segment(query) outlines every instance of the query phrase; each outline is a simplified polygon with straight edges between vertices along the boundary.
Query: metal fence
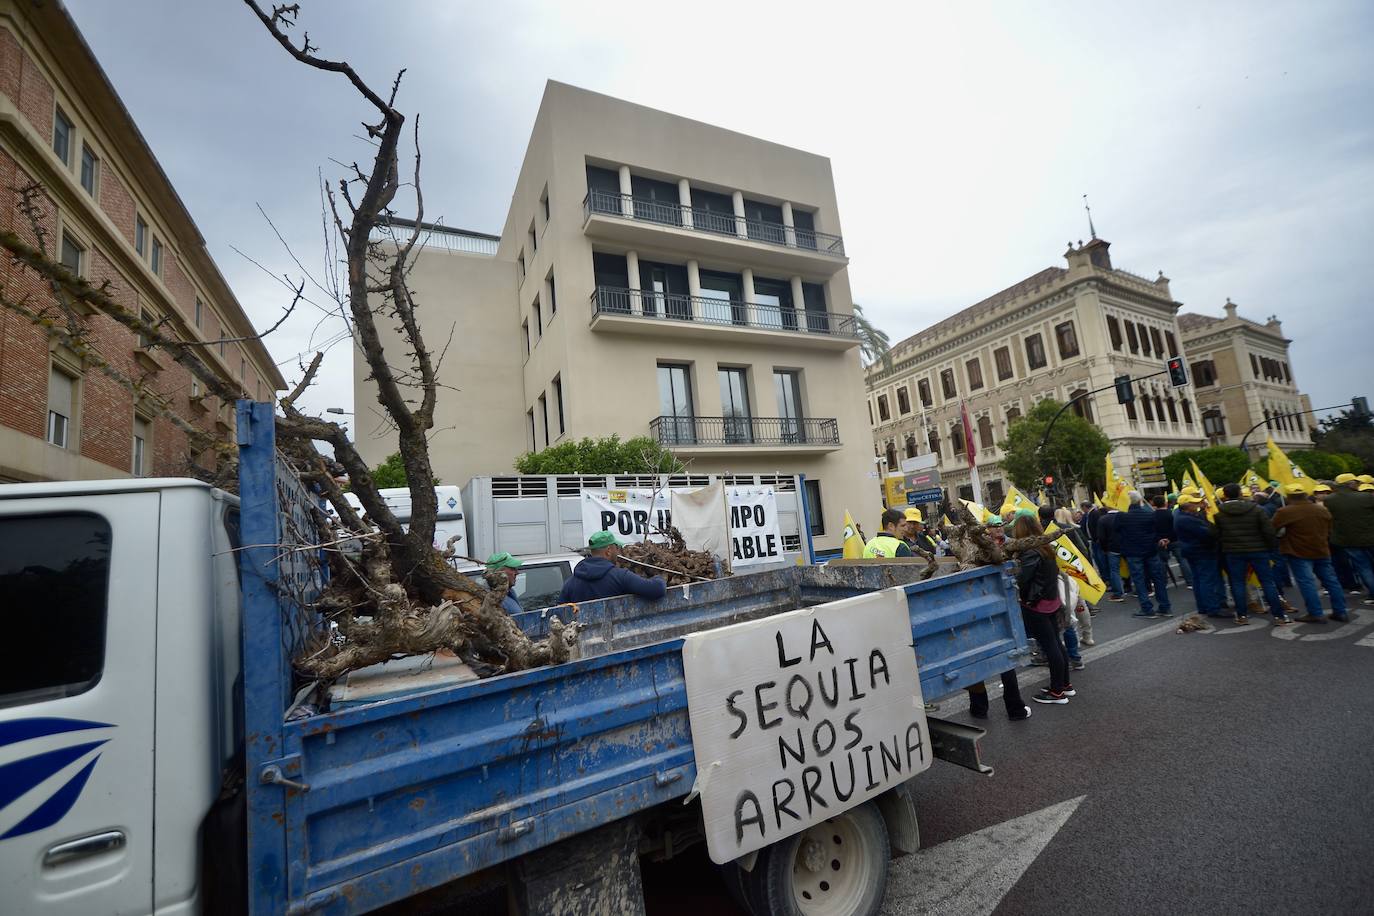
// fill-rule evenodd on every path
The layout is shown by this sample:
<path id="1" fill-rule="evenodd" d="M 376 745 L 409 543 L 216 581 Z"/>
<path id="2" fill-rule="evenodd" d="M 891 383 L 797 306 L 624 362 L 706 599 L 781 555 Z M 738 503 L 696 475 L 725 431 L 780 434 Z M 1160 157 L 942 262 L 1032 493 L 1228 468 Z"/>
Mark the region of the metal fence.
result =
<path id="1" fill-rule="evenodd" d="M 664 445 L 840 445 L 838 424 L 835 418 L 786 418 L 659 416 L 650 421 L 650 435 Z"/>
<path id="2" fill-rule="evenodd" d="M 601 286 L 595 289 L 590 298 L 593 315 L 631 316 L 640 318 L 691 321 L 707 324 L 785 331 L 794 331 L 846 338 L 857 338 L 854 316 L 850 315 L 766 304 L 748 303 L 740 299 L 697 296 Z"/>

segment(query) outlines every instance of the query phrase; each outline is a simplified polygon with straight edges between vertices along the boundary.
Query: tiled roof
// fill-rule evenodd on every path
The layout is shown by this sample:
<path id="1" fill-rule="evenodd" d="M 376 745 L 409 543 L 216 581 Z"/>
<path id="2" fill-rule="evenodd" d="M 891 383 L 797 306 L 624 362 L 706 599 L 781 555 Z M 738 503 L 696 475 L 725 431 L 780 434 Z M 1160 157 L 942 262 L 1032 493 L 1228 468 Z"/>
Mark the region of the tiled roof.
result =
<path id="1" fill-rule="evenodd" d="M 1200 329 L 1223 320 L 1222 318 L 1202 315 L 1195 313 L 1180 313 L 1177 317 L 1177 321 L 1181 331 L 1190 331 Z"/>
<path id="2" fill-rule="evenodd" d="M 978 317 L 999 305 L 1033 290 L 1058 280 L 1066 274 L 1066 270 L 1058 267 L 1049 267 L 981 301 L 958 312 L 925 329 L 902 340 L 891 348 L 894 353 L 922 338 L 938 335 L 949 328 Z"/>

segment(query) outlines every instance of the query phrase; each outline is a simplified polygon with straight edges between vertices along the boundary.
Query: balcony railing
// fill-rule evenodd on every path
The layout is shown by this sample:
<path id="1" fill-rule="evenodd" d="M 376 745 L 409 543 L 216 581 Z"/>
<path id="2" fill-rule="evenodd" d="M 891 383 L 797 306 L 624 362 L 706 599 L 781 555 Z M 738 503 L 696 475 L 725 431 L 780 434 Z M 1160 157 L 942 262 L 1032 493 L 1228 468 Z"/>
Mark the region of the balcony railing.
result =
<path id="1" fill-rule="evenodd" d="M 794 331 L 852 339 L 857 337 L 853 315 L 812 310 L 804 310 L 767 304 L 747 303 L 742 300 L 666 293 L 601 286 L 595 289 L 590 298 L 593 315 L 628 316 L 640 318 L 677 320 L 705 324 L 769 330 Z"/>
<path id="2" fill-rule="evenodd" d="M 833 418 L 680 417 L 676 416 L 659 416 L 650 421 L 651 436 L 664 446 L 731 445 L 747 446 L 840 445 L 837 420 Z"/>
<path id="3" fill-rule="evenodd" d="M 760 242 L 785 247 L 812 251 L 836 257 L 845 257 L 843 240 L 840 236 L 768 221 L 754 220 L 714 211 L 601 190 L 591 190 L 584 199 L 584 220 L 594 214 L 606 215 Z"/>

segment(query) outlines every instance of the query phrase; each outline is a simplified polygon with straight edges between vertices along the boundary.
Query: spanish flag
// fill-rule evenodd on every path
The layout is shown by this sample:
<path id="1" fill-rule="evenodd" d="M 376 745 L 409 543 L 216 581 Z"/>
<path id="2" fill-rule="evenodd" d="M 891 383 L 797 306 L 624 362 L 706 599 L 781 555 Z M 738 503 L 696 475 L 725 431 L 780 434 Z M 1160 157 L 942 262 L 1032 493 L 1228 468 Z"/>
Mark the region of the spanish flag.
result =
<path id="1" fill-rule="evenodd" d="M 846 510 L 844 514 L 844 525 L 842 545 L 842 555 L 844 559 L 861 558 L 863 554 L 864 544 L 850 513 Z"/>

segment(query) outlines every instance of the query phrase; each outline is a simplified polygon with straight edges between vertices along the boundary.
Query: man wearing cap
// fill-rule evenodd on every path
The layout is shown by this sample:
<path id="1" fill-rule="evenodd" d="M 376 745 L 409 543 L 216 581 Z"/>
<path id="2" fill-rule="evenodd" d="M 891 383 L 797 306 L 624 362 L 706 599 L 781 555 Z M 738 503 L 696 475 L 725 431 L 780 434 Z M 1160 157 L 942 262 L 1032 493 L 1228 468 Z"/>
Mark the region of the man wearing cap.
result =
<path id="1" fill-rule="evenodd" d="M 509 614 L 518 614 L 524 610 L 514 595 L 514 589 L 522 563 L 520 559 L 506 552 L 491 554 L 486 563 L 486 569 L 488 573 L 503 573 L 508 583 L 508 589 L 501 602 L 502 608 Z"/>
<path id="2" fill-rule="evenodd" d="M 1292 483 L 1284 487 L 1288 503 L 1276 512 L 1273 523 L 1278 532 L 1281 548 L 1307 608 L 1307 614 L 1296 619 L 1301 623 L 1325 623 L 1324 611 L 1317 585 L 1318 578 L 1331 596 L 1332 619 L 1343 622 L 1348 620 L 1344 595 L 1330 558 L 1329 540 L 1332 524 L 1331 513 L 1322 505 L 1309 500 L 1302 484 Z"/>
<path id="3" fill-rule="evenodd" d="M 886 509 L 881 517 L 881 531 L 866 544 L 862 556 L 867 559 L 901 557 L 910 557 L 915 556 L 903 538 L 903 533 L 906 523 L 906 516 L 904 512 L 893 509 Z"/>
<path id="4" fill-rule="evenodd" d="M 1209 617 L 1221 616 L 1222 592 L 1216 527 L 1205 517 L 1203 502 L 1199 495 L 1181 493 L 1178 499 L 1178 507 L 1174 520 L 1174 531 L 1181 556 L 1188 564 L 1192 573 L 1194 595 L 1198 612 Z"/>
<path id="5" fill-rule="evenodd" d="M 1355 474 L 1343 473 L 1336 478 L 1334 492 L 1323 502 L 1333 518 L 1331 543 L 1348 561 L 1358 581 L 1374 596 L 1374 562 L 1371 558 L 1371 552 L 1374 548 L 1374 492 L 1360 490 L 1362 483 Z M 1365 597 L 1364 604 L 1374 604 L 1374 598 Z"/>
<path id="6" fill-rule="evenodd" d="M 914 555 L 919 551 L 933 555 L 937 554 L 937 545 L 926 531 L 922 515 L 919 509 L 913 506 L 906 509 L 904 513 L 905 518 L 904 523 L 903 539 Z"/>
<path id="7" fill-rule="evenodd" d="M 559 599 L 561 603 L 590 601 L 630 594 L 653 600 L 661 599 L 666 593 L 666 581 L 660 577 L 646 578 L 614 565 L 614 560 L 624 545 L 611 531 L 598 531 L 589 538 L 587 557 L 579 563 L 564 584 Z"/>
<path id="8" fill-rule="evenodd" d="M 1278 546 L 1271 519 L 1252 500 L 1243 498 L 1241 485 L 1229 482 L 1223 489 L 1224 497 L 1214 521 L 1217 529 L 1227 575 L 1236 607 L 1236 623 L 1248 624 L 1246 586 L 1247 566 L 1254 570 L 1267 604 L 1272 613 L 1275 626 L 1285 626 L 1291 622 L 1286 616 L 1274 580 L 1268 554 Z"/>

